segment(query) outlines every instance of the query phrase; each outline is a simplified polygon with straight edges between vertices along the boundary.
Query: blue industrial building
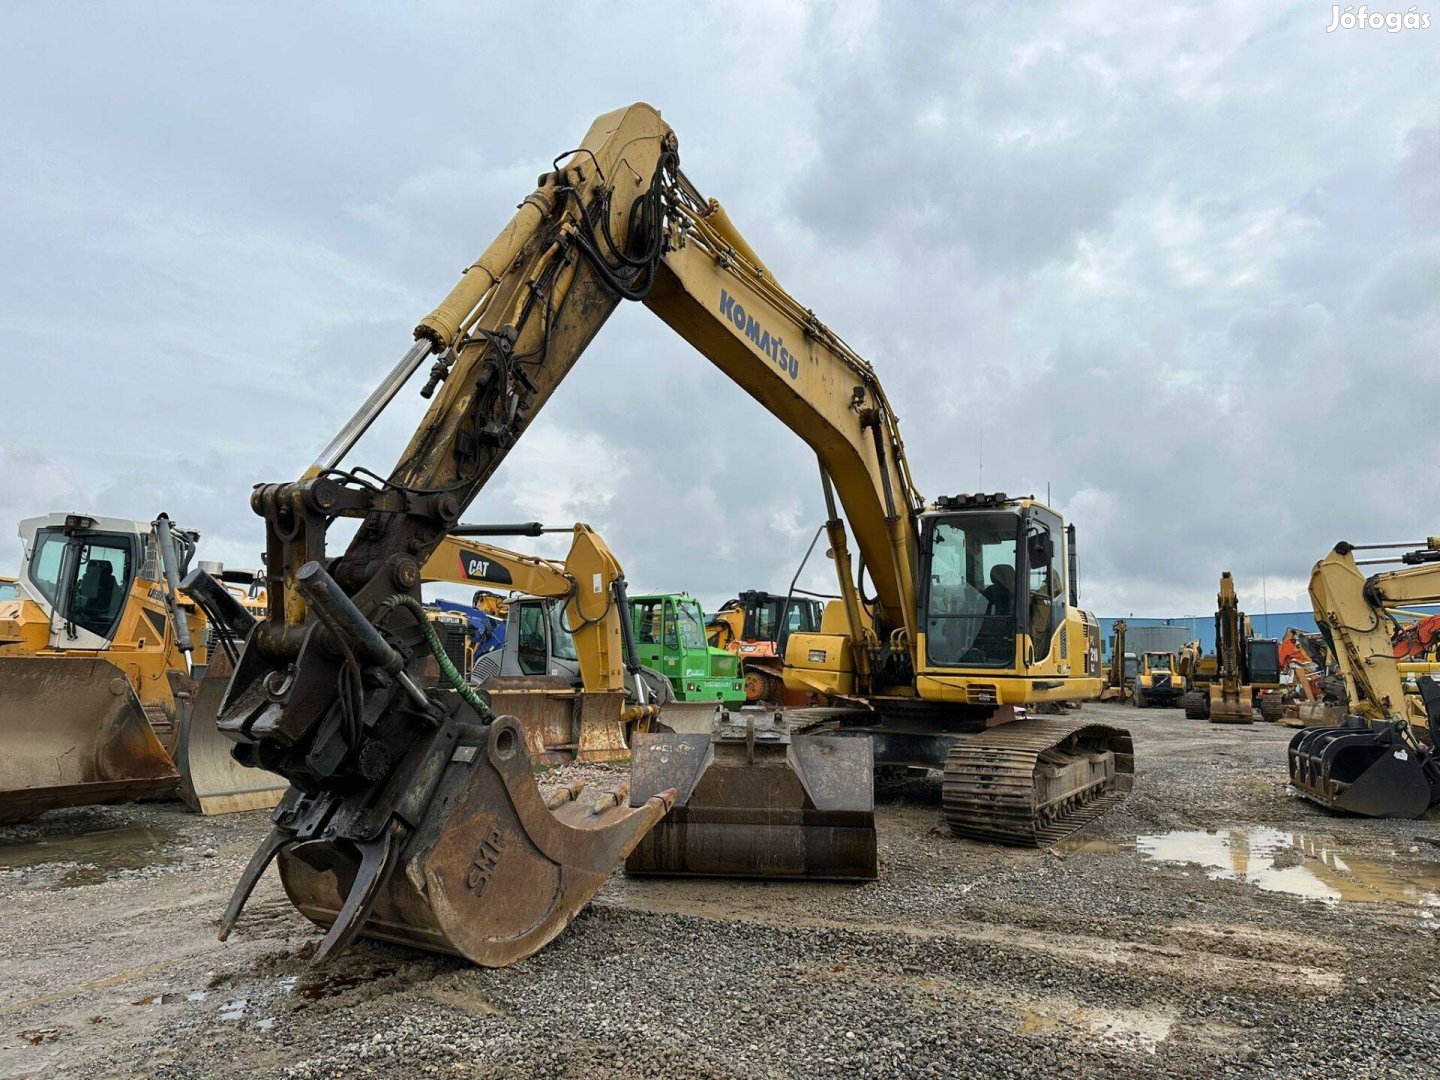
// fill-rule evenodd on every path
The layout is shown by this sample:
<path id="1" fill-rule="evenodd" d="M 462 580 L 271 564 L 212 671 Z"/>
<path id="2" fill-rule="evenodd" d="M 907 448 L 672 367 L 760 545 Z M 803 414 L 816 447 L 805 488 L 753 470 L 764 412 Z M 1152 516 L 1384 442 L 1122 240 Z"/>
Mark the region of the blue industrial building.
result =
<path id="1" fill-rule="evenodd" d="M 1207 614 L 1173 618 L 1150 618 L 1126 616 L 1100 617 L 1104 657 L 1108 659 L 1115 621 L 1122 618 L 1130 628 L 1145 626 L 1182 626 L 1188 629 L 1187 640 L 1199 639 L 1205 652 L 1213 652 L 1215 647 L 1214 612 Z M 1312 611 L 1260 614 L 1248 612 L 1255 635 L 1262 638 L 1281 639 L 1288 628 L 1292 627 L 1311 633 L 1317 629 Z M 1440 606 L 1420 606 L 1410 610 L 1429 614 L 1440 613 Z"/>

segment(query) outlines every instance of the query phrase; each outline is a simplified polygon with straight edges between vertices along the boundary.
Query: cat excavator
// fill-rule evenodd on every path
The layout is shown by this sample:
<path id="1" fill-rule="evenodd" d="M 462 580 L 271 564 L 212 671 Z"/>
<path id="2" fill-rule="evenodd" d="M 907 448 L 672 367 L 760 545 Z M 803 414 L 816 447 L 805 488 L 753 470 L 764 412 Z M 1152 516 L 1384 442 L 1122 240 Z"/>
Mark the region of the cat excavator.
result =
<path id="1" fill-rule="evenodd" d="M 964 494 L 924 501 L 914 486 L 894 411 L 872 367 L 781 287 L 717 202 L 705 199 L 680 170 L 677 137 L 652 106 L 638 104 L 598 117 L 579 146 L 558 156 L 498 235 L 415 331 L 415 343 L 298 481 L 258 485 L 250 505 L 266 521 L 269 616 L 249 635 L 217 721 L 241 762 L 275 770 L 293 783 L 222 915 L 221 937 L 233 929 L 252 887 L 273 859 L 292 903 L 326 931 L 315 955 L 329 956 L 362 934 L 503 965 L 533 953 L 560 933 L 625 855 L 648 839 L 650 872 L 875 877 L 872 775 L 876 762 L 944 768 L 944 817 L 961 835 L 1035 845 L 1067 833 L 1129 788 L 1134 764 L 1128 732 L 1067 717 L 1029 718 L 1024 706 L 1097 698 L 1100 691 L 1098 622 L 1076 604 L 1073 533 L 1054 510 L 1031 498 Z M 747 723 L 730 743 L 699 734 L 635 734 L 631 785 L 596 805 L 538 791 L 521 726 L 456 677 L 425 690 L 419 676 L 432 653 L 418 599 L 423 568 L 622 300 L 642 302 L 813 450 L 841 596 L 839 632 L 792 634 L 785 654 L 785 684 L 842 704 L 807 732 Z M 340 466 L 348 450 L 428 358 L 427 412 L 389 475 Z M 327 529 L 340 517 L 359 519 L 358 530 L 341 555 L 327 551 Z"/>
<path id="2" fill-rule="evenodd" d="M 660 729 L 709 732 L 718 709 L 713 702 L 679 703 L 664 676 L 643 669 L 635 636 L 625 578 L 619 561 L 592 527 L 578 522 L 569 530 L 547 529 L 537 522 L 511 526 L 481 526 L 480 531 L 537 537 L 545 532 L 570 531 L 571 547 L 563 561 L 522 554 L 476 540 L 477 527 L 449 534 L 421 568 L 422 582 L 445 582 L 511 590 L 536 599 L 514 599 L 509 605 L 518 633 L 507 636 L 506 647 L 516 654 L 518 673 L 503 669 L 482 681 L 492 709 L 519 720 L 534 764 L 560 764 L 571 760 L 608 761 L 629 759 L 631 735 Z M 564 674 L 556 674 L 555 639 L 561 639 L 578 675 L 579 685 Z"/>
<path id="3" fill-rule="evenodd" d="M 1393 639 L 1399 624 L 1392 611 L 1405 606 L 1440 602 L 1440 537 L 1431 537 L 1422 543 L 1354 545 L 1343 541 L 1313 567 L 1309 588 L 1315 619 L 1344 679 L 1349 712 L 1338 726 L 1304 728 L 1293 737 L 1288 750 L 1290 783 L 1308 798 L 1327 808 L 1373 817 L 1418 818 L 1440 802 L 1440 685 L 1429 672 L 1429 665 L 1408 663 L 1397 657 Z M 1400 561 L 1405 568 L 1367 576 L 1359 567 Z M 1397 554 L 1357 560 L 1355 551 L 1407 549 Z M 1417 694 L 1407 694 L 1403 680 L 1408 668 L 1415 668 Z"/>

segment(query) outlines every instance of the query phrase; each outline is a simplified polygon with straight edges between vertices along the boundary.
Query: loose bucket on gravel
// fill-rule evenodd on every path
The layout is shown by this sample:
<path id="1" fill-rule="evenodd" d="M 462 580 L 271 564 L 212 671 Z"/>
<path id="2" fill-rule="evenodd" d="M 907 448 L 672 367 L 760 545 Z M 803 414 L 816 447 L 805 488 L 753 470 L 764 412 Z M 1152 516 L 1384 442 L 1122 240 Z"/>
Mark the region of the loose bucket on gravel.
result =
<path id="1" fill-rule="evenodd" d="M 1288 750 L 1290 783 L 1309 799 L 1329 809 L 1373 817 L 1419 818 L 1440 800 L 1440 764 L 1432 752 L 1416 746 L 1397 722 L 1367 720 L 1351 715 L 1340 726 L 1302 729 L 1293 737 Z"/>
<path id="2" fill-rule="evenodd" d="M 675 791 L 675 807 L 640 842 L 625 864 L 631 875 L 704 876 L 786 879 L 873 880 L 877 875 L 872 749 L 870 739 L 827 735 L 790 735 L 781 724 L 758 725 L 749 717 L 744 724 L 723 725 L 715 734 L 638 734 L 632 747 L 631 806 L 670 788 Z"/>
<path id="3" fill-rule="evenodd" d="M 172 788 L 178 779 L 175 767 L 155 734 L 125 672 L 106 660 L 84 657 L 0 656 L 0 822 L 26 820 L 52 808 L 128 802 Z"/>

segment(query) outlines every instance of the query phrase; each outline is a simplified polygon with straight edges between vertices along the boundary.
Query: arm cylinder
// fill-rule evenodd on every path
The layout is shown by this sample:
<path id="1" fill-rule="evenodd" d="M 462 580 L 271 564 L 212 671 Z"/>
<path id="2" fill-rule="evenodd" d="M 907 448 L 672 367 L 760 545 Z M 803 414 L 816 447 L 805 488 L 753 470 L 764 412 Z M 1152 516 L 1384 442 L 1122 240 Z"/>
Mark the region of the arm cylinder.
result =
<path id="1" fill-rule="evenodd" d="M 182 652 L 190 653 L 193 649 L 188 623 L 178 605 L 180 581 L 179 576 L 179 556 L 169 517 L 162 513 L 154 523 L 167 589 L 167 604 L 177 644 Z"/>

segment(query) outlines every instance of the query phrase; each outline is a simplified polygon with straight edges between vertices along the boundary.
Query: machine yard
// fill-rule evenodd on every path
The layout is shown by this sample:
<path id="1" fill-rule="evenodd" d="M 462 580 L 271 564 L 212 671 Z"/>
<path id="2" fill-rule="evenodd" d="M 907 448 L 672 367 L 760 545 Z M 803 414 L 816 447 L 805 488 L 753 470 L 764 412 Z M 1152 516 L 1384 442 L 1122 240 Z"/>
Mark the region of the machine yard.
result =
<path id="1" fill-rule="evenodd" d="M 322 967 L 309 964 L 315 928 L 286 901 L 272 870 L 226 944 L 213 937 L 224 899 L 268 825 L 265 812 L 204 818 L 170 803 L 68 809 L 0 832 L 0 900 L 11 914 L 0 933 L 7 974 L 0 992 L 0 1076 L 185 1077 L 659 1076 L 1134 1075 L 1434 1076 L 1440 988 L 1433 961 L 1440 947 L 1440 828 L 1430 819 L 1378 820 L 1332 814 L 1286 790 L 1284 757 L 1289 728 L 1217 726 L 1181 714 L 1088 703 L 1082 711 L 1094 721 L 1127 722 L 1136 740 L 1137 780 L 1128 798 L 1055 848 L 1026 851 L 956 839 L 938 820 L 939 786 L 934 776 L 881 789 L 876 801 L 881 877 L 866 884 L 627 879 L 618 870 L 567 932 L 540 953 L 502 970 L 367 940 Z M 600 788 L 623 775 L 610 767 L 570 765 L 544 782 L 586 774 Z"/>

